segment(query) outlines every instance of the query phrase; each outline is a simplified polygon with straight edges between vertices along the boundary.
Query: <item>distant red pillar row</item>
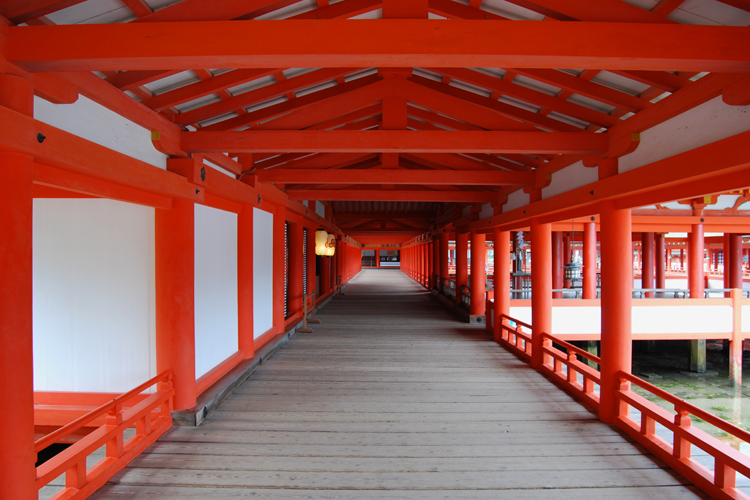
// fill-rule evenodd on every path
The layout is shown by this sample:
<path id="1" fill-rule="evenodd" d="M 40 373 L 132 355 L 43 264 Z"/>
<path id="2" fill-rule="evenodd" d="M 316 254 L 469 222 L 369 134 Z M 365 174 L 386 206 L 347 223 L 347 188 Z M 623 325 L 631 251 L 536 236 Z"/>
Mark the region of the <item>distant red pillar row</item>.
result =
<path id="1" fill-rule="evenodd" d="M 655 288 L 666 289 L 666 260 L 665 237 L 664 233 L 657 233 L 655 236 Z"/>
<path id="2" fill-rule="evenodd" d="M 501 331 L 500 328 L 501 321 L 500 317 L 502 314 L 509 315 L 510 301 L 510 231 L 500 231 L 499 228 L 495 228 L 493 235 L 494 245 L 494 298 L 495 296 L 493 339 L 499 343 Z"/>
<path id="3" fill-rule="evenodd" d="M 563 243 L 562 232 L 555 231 L 552 232 L 551 249 L 551 257 L 552 289 L 563 289 Z M 552 298 L 562 298 L 562 292 L 555 292 Z M 532 263 L 532 271 L 533 269 L 533 261 Z"/>
<path id="4" fill-rule="evenodd" d="M 4 498 L 23 499 L 37 498 L 34 441 L 34 408 L 32 322 L 32 229 L 33 218 L 32 157 L 18 153 L 0 152 L 0 171 L 2 178 L 0 185 L 0 232 L 2 239 L 0 246 L 0 361 L 4 374 L 0 377 L 0 393 L 8 411 L 4 412 L 0 435 L 3 451 L 0 455 L 0 481 Z"/>
<path id="5" fill-rule="evenodd" d="M 173 374 L 173 383 L 175 391 L 174 410 L 180 410 L 192 407 L 196 404 L 194 304 L 194 202 L 183 199 L 174 199 L 171 210 L 157 209 L 155 215 L 155 240 L 156 356 L 157 372 L 171 370 Z"/>
<path id="6" fill-rule="evenodd" d="M 461 302 L 462 286 L 468 284 L 468 244 L 469 234 L 456 232 L 456 301 Z"/>
<path id="7" fill-rule="evenodd" d="M 643 232 L 641 235 L 642 261 L 641 272 L 641 288 L 646 289 L 654 288 L 654 276 L 653 272 L 654 268 L 654 242 L 653 233 L 649 232 Z M 654 292 L 648 292 L 644 295 L 648 298 L 654 297 Z"/>
<path id="8" fill-rule="evenodd" d="M 439 252 L 440 256 L 439 271 L 440 277 L 439 290 L 443 292 L 443 279 L 449 278 L 449 235 L 446 229 L 439 233 Z"/>
<path id="9" fill-rule="evenodd" d="M 629 210 L 616 209 L 613 202 L 603 202 L 601 206 L 601 320 L 601 358 L 600 419 L 605 422 L 614 422 L 620 411 L 617 403 L 616 392 L 619 388 L 619 371 L 630 372 L 632 359 L 632 329 L 631 325 L 632 293 L 632 271 L 633 267 L 631 239 L 631 214 Z"/>
<path id="10" fill-rule="evenodd" d="M 583 299 L 596 299 L 596 271 L 597 241 L 596 226 L 595 222 L 588 222 L 584 224 L 583 247 L 583 276 L 582 293 Z"/>
<path id="11" fill-rule="evenodd" d="M 238 246 L 237 251 L 238 259 L 237 263 L 238 285 L 238 349 L 244 353 L 244 358 L 252 358 L 254 354 L 254 322 L 253 309 L 254 291 L 253 226 L 254 208 L 249 205 L 243 205 L 238 217 L 237 228 L 237 236 Z"/>
<path id="12" fill-rule="evenodd" d="M 532 367 L 538 370 L 542 367 L 544 360 L 542 349 L 543 345 L 541 334 L 545 333 L 552 334 L 552 306 L 553 272 L 554 266 L 551 224 L 547 223 L 542 223 L 534 217 L 531 221 L 531 248 L 532 312 Z"/>
<path id="13" fill-rule="evenodd" d="M 704 230 L 702 224 L 692 224 L 691 231 L 688 235 L 688 286 L 691 298 L 704 298 L 704 292 L 705 288 L 703 258 L 704 256 Z"/>
<path id="14" fill-rule="evenodd" d="M 486 264 L 486 258 L 487 254 L 486 245 L 486 234 L 472 231 L 471 236 L 472 262 L 470 312 L 470 316 L 481 316 L 485 314 Z"/>

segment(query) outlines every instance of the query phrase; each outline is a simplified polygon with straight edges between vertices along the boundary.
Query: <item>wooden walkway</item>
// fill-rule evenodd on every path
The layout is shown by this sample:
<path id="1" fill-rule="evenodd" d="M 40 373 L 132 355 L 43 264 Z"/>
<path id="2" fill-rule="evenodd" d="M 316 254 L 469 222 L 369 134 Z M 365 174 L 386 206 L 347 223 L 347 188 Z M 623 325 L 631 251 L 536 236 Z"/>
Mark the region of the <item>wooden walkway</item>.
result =
<path id="1" fill-rule="evenodd" d="M 370 270 L 361 272 L 345 290 L 346 296 L 333 300 L 321 313 L 313 334 L 297 334 L 265 364 L 199 428 L 175 428 L 91 498 L 99 500 L 131 499 L 354 499 L 538 499 L 680 499 L 703 498 L 670 471 L 595 417 L 540 375 L 489 340 L 483 330 L 458 322 L 442 310 L 425 290 L 398 271 Z"/>

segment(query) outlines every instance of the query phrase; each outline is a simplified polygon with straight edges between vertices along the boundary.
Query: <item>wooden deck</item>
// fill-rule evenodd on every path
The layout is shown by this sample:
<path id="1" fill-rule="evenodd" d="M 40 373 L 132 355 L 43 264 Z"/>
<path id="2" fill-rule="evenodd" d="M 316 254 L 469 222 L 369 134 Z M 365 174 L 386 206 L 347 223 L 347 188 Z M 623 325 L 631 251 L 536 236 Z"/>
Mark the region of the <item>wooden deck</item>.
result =
<path id="1" fill-rule="evenodd" d="M 346 296 L 333 300 L 322 313 L 313 334 L 297 334 L 265 364 L 199 428 L 175 428 L 97 493 L 93 499 L 237 499 L 241 498 L 400 499 L 498 499 L 574 498 L 581 499 L 674 499 L 705 498 L 670 471 L 594 416 L 540 375 L 489 340 L 483 330 L 458 322 L 438 307 L 425 291 L 399 271 L 371 270 L 360 273 L 345 290 Z"/>

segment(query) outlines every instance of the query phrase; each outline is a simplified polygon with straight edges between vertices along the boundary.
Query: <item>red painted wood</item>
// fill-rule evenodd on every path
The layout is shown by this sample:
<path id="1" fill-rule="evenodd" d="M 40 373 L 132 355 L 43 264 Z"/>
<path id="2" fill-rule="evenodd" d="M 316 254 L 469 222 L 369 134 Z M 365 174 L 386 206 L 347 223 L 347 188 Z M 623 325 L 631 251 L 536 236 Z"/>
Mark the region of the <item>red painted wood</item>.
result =
<path id="1" fill-rule="evenodd" d="M 550 224 L 541 224 L 538 219 L 532 219 L 531 226 L 532 291 L 534 291 L 532 295 L 532 354 L 531 363 L 533 368 L 540 369 L 544 362 L 542 334 L 552 332 L 552 293 L 553 285 L 552 276 L 554 264 L 553 260 L 552 233 Z"/>

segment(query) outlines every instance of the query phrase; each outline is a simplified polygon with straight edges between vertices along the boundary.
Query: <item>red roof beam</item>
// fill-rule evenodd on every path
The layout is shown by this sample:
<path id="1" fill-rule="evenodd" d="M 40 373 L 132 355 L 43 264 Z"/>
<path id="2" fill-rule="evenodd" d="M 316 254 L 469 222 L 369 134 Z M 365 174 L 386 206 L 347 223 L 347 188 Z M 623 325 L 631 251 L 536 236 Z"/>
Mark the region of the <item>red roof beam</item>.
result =
<path id="1" fill-rule="evenodd" d="M 559 68 L 733 72 L 750 72 L 750 34 L 746 27 L 583 22 L 571 23 L 548 23 L 533 21 L 475 21 L 455 20 L 443 23 L 420 19 L 357 20 L 288 20 L 281 22 L 230 21 L 64 25 L 8 27 L 8 60 L 35 72 L 147 69 L 303 67 L 415 67 L 438 66 L 450 67 Z"/>
<path id="2" fill-rule="evenodd" d="M 474 185 L 479 186 L 532 185 L 535 181 L 535 175 L 530 172 L 520 172 L 476 170 L 462 170 L 458 171 L 444 170 L 439 171 L 429 170 L 405 170 L 383 169 L 353 170 L 301 169 L 274 169 L 258 172 L 258 179 L 265 182 L 299 184 L 384 184 L 405 185 L 414 184 L 445 185 Z"/>

